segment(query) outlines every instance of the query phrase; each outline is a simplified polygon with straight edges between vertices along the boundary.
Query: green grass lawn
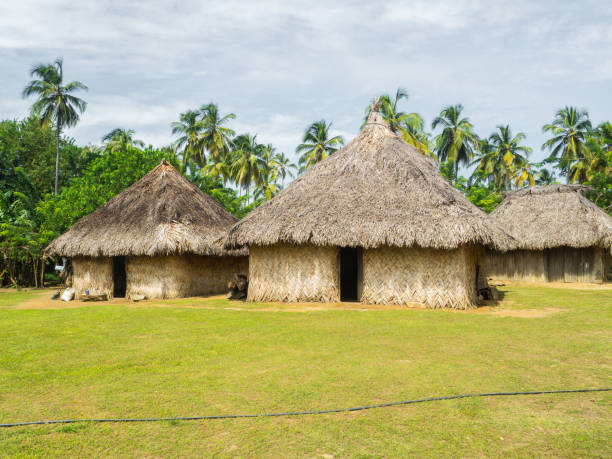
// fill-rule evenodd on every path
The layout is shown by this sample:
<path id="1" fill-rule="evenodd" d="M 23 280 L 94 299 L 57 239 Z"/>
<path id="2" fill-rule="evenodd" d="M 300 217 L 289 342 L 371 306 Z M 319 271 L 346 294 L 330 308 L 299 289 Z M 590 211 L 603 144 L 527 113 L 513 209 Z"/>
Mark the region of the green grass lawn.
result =
<path id="1" fill-rule="evenodd" d="M 23 308 L 28 300 L 51 292 L 0 292 L 0 422 L 69 418 L 180 416 L 336 408 L 441 395 L 480 392 L 612 387 L 612 290 L 577 290 L 530 287 L 503 287 L 504 298 L 497 307 L 471 312 L 419 309 L 298 311 L 283 307 L 210 299 L 79 306 L 65 309 Z M 593 393 L 456 400 L 339 414 L 277 418 L 119 424 L 81 424 L 0 429 L 0 455 L 34 456 L 247 456 L 364 457 L 395 456 L 440 457 L 575 456 L 612 457 L 612 393 Z"/>

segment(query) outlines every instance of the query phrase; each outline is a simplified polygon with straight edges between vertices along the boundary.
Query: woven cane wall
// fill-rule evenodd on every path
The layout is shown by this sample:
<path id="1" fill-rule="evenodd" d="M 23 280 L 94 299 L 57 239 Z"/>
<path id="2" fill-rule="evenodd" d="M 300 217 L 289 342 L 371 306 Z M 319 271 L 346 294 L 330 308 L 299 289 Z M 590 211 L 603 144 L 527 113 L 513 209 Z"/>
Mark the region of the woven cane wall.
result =
<path id="1" fill-rule="evenodd" d="M 85 295 L 85 290 L 88 289 L 91 295 L 107 294 L 110 299 L 113 293 L 113 282 L 112 259 L 108 257 L 76 257 L 72 258 L 73 272 L 73 287 L 75 291 L 75 296 L 77 299 Z"/>
<path id="2" fill-rule="evenodd" d="M 454 250 L 442 250 L 415 248 L 401 248 L 384 247 L 363 251 L 363 293 L 361 301 L 365 303 L 382 304 L 404 304 L 416 302 L 422 303 L 431 308 L 447 307 L 461 309 L 473 308 L 476 303 L 476 253 L 473 247 L 464 247 Z"/>
<path id="3" fill-rule="evenodd" d="M 338 274 L 337 259 L 339 250 L 335 247 L 305 246 L 275 245 L 271 246 L 250 246 L 248 301 L 276 301 L 297 302 L 301 301 L 332 302 L 339 300 Z"/>
<path id="4" fill-rule="evenodd" d="M 248 274 L 248 257 L 210 257 L 194 255 L 183 255 L 181 256 L 135 257 L 128 257 L 126 264 L 127 289 L 126 296 L 143 295 L 148 298 L 172 298 L 224 293 L 227 291 L 227 283 L 235 273 Z"/>

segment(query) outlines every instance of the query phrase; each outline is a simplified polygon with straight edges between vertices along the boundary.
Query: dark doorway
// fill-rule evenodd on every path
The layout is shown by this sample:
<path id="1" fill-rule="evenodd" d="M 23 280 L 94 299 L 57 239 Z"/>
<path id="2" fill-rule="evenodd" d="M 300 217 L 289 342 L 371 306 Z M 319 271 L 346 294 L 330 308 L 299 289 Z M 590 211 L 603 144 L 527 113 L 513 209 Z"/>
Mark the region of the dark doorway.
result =
<path id="1" fill-rule="evenodd" d="M 361 248 L 355 248 L 347 247 L 345 248 L 340 248 L 340 297 L 341 301 L 360 301 L 360 279 L 362 274 L 361 265 Z"/>
<path id="2" fill-rule="evenodd" d="M 114 285 L 113 292 L 113 296 L 116 298 L 124 298 L 126 294 L 126 276 L 125 257 L 121 256 L 113 257 L 113 281 Z"/>

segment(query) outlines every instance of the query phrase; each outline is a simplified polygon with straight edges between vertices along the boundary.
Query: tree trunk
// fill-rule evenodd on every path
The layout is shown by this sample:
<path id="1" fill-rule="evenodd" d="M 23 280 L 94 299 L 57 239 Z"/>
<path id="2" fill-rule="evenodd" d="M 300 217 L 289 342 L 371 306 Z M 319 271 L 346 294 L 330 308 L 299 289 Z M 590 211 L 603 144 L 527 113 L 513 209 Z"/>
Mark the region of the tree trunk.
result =
<path id="1" fill-rule="evenodd" d="M 37 288 L 38 288 L 38 272 L 37 268 L 38 260 L 36 257 L 32 256 L 32 262 L 34 278 L 34 287 Z"/>
<path id="2" fill-rule="evenodd" d="M 59 125 L 58 125 L 56 133 L 56 156 L 55 179 L 55 195 L 58 195 L 59 185 L 59 170 L 60 148 L 60 139 L 61 129 Z"/>
<path id="3" fill-rule="evenodd" d="M 45 266 L 45 262 L 44 258 L 41 258 L 40 277 L 40 284 L 39 284 L 41 288 L 44 288 L 44 278 Z"/>

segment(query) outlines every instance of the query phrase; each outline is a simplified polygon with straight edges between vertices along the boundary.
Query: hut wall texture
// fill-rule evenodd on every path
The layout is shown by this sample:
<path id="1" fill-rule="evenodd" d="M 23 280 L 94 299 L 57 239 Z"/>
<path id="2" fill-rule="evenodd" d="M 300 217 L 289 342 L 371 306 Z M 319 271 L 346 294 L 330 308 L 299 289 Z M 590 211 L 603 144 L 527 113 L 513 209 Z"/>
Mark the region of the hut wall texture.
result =
<path id="1" fill-rule="evenodd" d="M 227 291 L 227 283 L 232 277 L 234 273 L 248 274 L 248 257 L 214 257 L 194 255 L 180 255 L 182 256 L 128 257 L 126 261 L 126 267 L 127 287 L 126 296 L 143 295 L 148 298 L 166 298 L 194 296 L 223 293 Z"/>
<path id="2" fill-rule="evenodd" d="M 363 251 L 363 289 L 362 302 L 378 304 L 404 304 L 416 302 L 422 303 L 431 308 L 449 307 L 459 309 L 467 309 L 475 306 L 477 301 L 476 278 L 477 250 L 473 247 L 464 247 L 453 250 L 441 250 L 417 248 L 403 248 L 383 247 Z"/>
<path id="3" fill-rule="evenodd" d="M 75 296 L 77 299 L 85 295 L 85 290 L 89 289 L 90 294 L 96 295 L 101 294 L 106 294 L 110 299 L 113 294 L 113 282 L 112 259 L 108 257 L 72 257 L 73 273 L 73 287 L 75 291 Z"/>
<path id="4" fill-rule="evenodd" d="M 270 246 L 250 246 L 248 301 L 284 301 L 291 302 L 306 301 L 329 302 L 339 301 L 338 268 L 338 249 L 334 247 L 310 246 L 311 245 L 296 246 L 279 244 Z"/>
<path id="5" fill-rule="evenodd" d="M 605 268 L 602 248 L 578 248 L 560 247 L 546 250 L 517 250 L 504 253 L 494 252 L 487 253 L 485 267 L 487 275 L 494 278 L 532 282 L 578 282 L 599 283 L 603 281 Z"/>
<path id="6" fill-rule="evenodd" d="M 489 251 L 484 258 L 484 270 L 487 276 L 498 279 L 513 280 L 518 280 L 534 282 L 547 282 L 548 278 L 547 272 L 548 270 L 546 254 L 542 251 L 530 250 L 516 250 L 503 253 L 494 251 Z"/>

